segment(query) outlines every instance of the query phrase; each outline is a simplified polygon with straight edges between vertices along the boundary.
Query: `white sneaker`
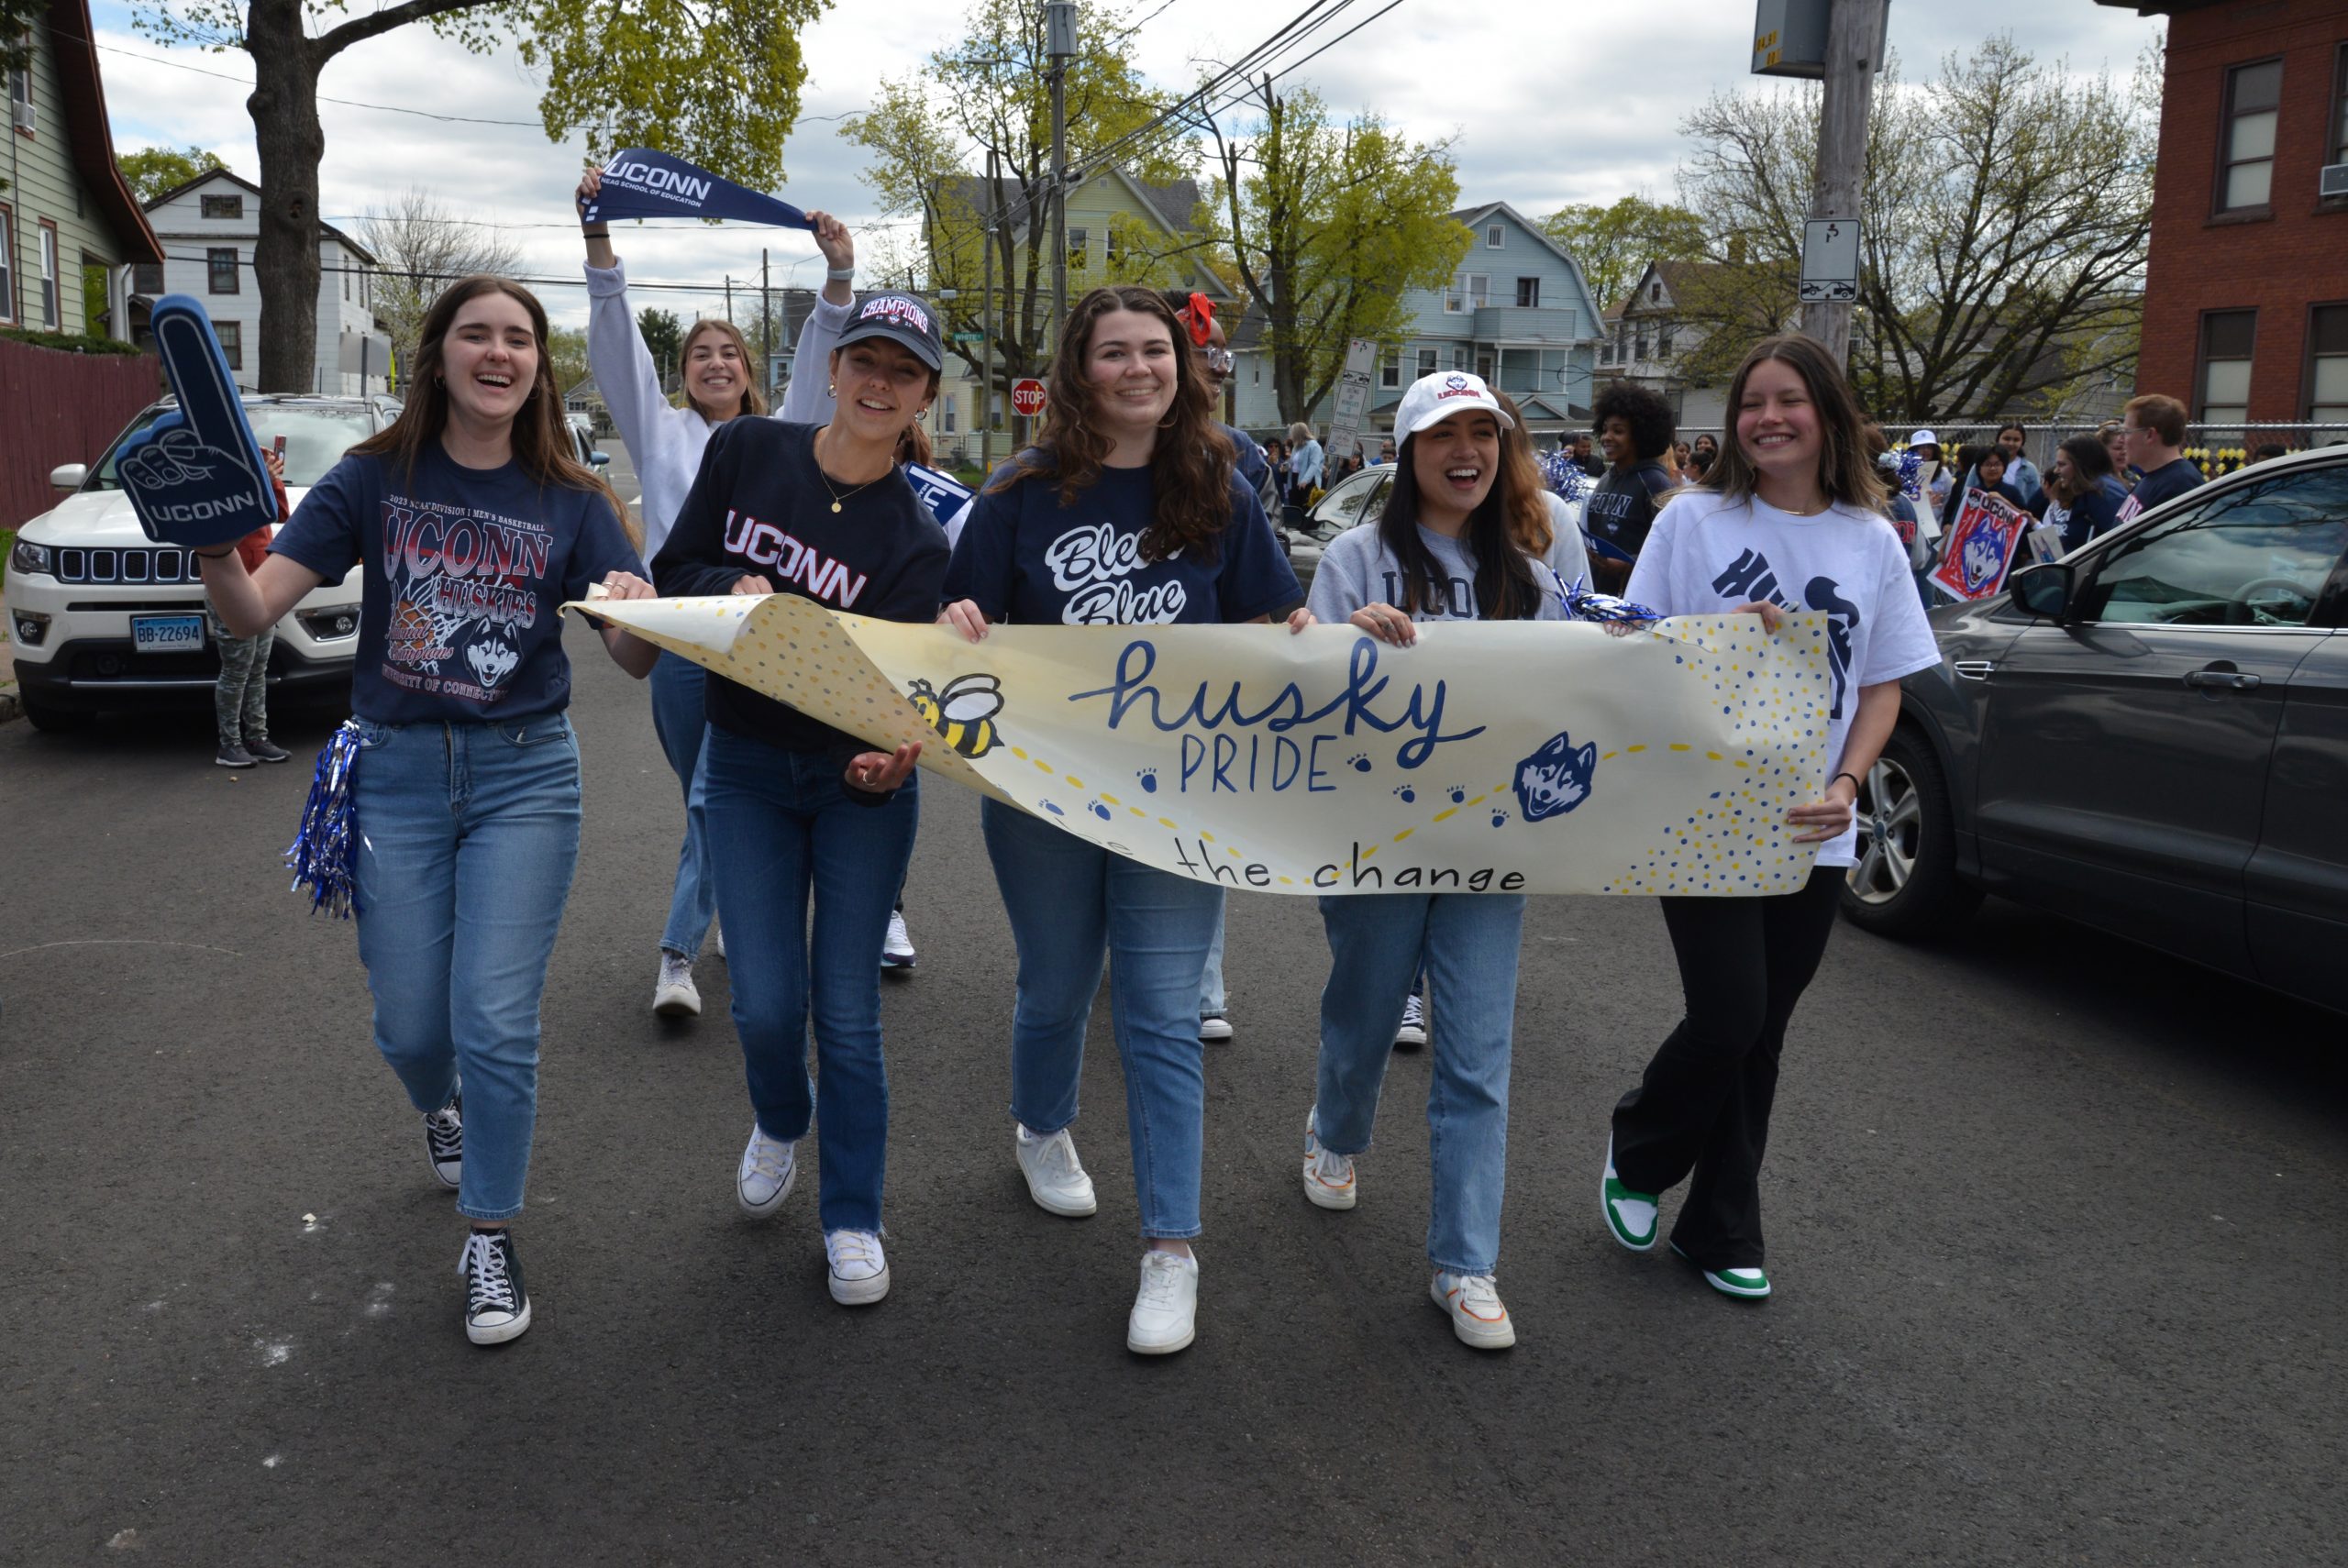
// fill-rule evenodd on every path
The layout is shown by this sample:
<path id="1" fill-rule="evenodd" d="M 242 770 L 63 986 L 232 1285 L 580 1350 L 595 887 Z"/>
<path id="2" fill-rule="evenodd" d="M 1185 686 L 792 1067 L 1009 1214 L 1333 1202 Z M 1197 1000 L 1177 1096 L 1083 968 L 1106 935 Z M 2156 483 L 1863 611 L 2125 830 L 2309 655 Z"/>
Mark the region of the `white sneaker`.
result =
<path id="1" fill-rule="evenodd" d="M 1320 1144 L 1315 1125 L 1316 1106 L 1308 1115 L 1301 1179 L 1306 1196 L 1315 1206 L 1333 1210 L 1350 1210 L 1357 1202 L 1357 1176 L 1352 1157 L 1329 1151 Z"/>
<path id="2" fill-rule="evenodd" d="M 737 1200 L 744 1213 L 762 1220 L 774 1214 L 790 1192 L 796 1178 L 795 1143 L 770 1138 L 755 1125 L 737 1170 Z"/>
<path id="3" fill-rule="evenodd" d="M 663 949 L 653 1004 L 655 1014 L 664 1017 L 696 1017 L 702 1010 L 701 999 L 692 977 L 690 960 Z"/>
<path id="4" fill-rule="evenodd" d="M 715 954 L 722 962 L 726 956 L 726 951 L 724 929 L 720 926 L 714 929 L 714 936 Z"/>
<path id="5" fill-rule="evenodd" d="M 1417 1049 L 1424 1046 L 1428 1039 L 1423 1005 L 1419 996 L 1414 991 L 1407 999 L 1401 1020 L 1396 1032 L 1394 1047 L 1398 1049 Z"/>
<path id="6" fill-rule="evenodd" d="M 1066 1129 L 1047 1136 L 1035 1135 L 1023 1123 L 1016 1127 L 1015 1152 L 1034 1202 L 1047 1211 L 1066 1217 L 1086 1217 L 1097 1212 L 1097 1199 L 1092 1181 L 1082 1167 L 1070 1135 Z"/>
<path id="7" fill-rule="evenodd" d="M 892 912 L 880 955 L 881 968 L 892 970 L 909 970 L 916 966 L 916 953 L 910 940 L 903 911 Z"/>
<path id="8" fill-rule="evenodd" d="M 1205 1043 L 1221 1043 L 1230 1041 L 1234 1036 L 1234 1027 L 1224 1014 L 1202 1015 L 1199 1025 L 1199 1038 Z"/>
<path id="9" fill-rule="evenodd" d="M 835 1301 L 847 1307 L 874 1304 L 887 1296 L 892 1279 L 880 1240 L 875 1232 L 842 1229 L 826 1232 L 825 1240 L 829 1271 L 829 1291 Z"/>
<path id="10" fill-rule="evenodd" d="M 1138 1294 L 1129 1319 L 1128 1350 L 1138 1354 L 1168 1354 L 1187 1348 L 1194 1340 L 1199 1268 L 1195 1259 L 1154 1248 L 1142 1254 Z"/>
<path id="11" fill-rule="evenodd" d="M 1430 1285 L 1431 1300 L 1450 1316 L 1456 1338 L 1472 1348 L 1490 1350 L 1511 1347 L 1516 1342 L 1512 1323 L 1498 1295 L 1494 1277 L 1490 1275 L 1459 1275 L 1436 1270 Z"/>

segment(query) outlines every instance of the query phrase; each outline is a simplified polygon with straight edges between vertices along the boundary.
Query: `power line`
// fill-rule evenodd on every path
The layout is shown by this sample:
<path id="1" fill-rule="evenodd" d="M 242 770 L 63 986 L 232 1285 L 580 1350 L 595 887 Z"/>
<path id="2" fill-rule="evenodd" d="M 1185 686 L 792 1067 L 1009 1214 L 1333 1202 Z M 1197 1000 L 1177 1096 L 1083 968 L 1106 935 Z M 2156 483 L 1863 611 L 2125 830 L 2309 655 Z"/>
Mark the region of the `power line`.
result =
<path id="1" fill-rule="evenodd" d="M 317 102 L 383 112 L 400 113 L 443 122 L 523 127 L 543 130 L 543 123 L 448 115 L 407 107 L 368 103 L 319 94 Z M 202 74 L 251 88 L 257 83 L 235 75 L 84 39 L 79 40 L 97 49 L 147 63 Z"/>
<path id="2" fill-rule="evenodd" d="M 421 271 L 382 267 L 330 267 L 321 264 L 318 270 L 322 276 L 344 275 L 394 280 L 435 282 L 454 282 L 475 274 L 452 272 Z M 727 282 L 705 284 L 653 282 L 629 278 L 628 291 L 645 290 L 720 295 L 727 292 Z M 584 278 L 543 277 L 500 273 L 505 280 L 535 288 L 587 288 Z M 209 256 L 165 251 L 165 259 L 208 266 L 214 263 Z M 255 269 L 255 259 L 239 255 L 236 263 L 241 268 Z"/>

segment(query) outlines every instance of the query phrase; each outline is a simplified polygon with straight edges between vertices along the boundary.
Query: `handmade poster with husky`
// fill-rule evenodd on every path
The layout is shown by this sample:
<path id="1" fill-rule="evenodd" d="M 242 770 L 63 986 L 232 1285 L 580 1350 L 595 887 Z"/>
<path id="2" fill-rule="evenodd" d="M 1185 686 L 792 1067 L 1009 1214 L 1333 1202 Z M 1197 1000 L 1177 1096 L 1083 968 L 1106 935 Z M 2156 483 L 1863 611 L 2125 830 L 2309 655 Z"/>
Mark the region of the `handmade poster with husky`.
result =
<path id="1" fill-rule="evenodd" d="M 2032 520 L 2002 499 L 1977 489 L 1968 491 L 1955 525 L 1944 541 L 1942 558 L 1929 580 L 1959 601 L 1987 598 L 2001 586 L 2022 534 Z"/>

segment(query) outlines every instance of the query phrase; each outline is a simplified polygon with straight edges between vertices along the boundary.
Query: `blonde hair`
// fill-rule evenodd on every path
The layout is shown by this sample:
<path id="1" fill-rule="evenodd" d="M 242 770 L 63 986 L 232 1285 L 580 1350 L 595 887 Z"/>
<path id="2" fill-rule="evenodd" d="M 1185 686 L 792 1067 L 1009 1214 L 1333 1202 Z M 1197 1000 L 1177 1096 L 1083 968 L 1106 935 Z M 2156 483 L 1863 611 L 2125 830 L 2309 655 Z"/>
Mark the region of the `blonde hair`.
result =
<path id="1" fill-rule="evenodd" d="M 716 334 L 734 344 L 742 360 L 745 373 L 743 390 L 738 408 L 714 422 L 737 417 L 764 415 L 769 406 L 759 384 L 760 376 L 751 369 L 757 363 L 744 335 L 733 322 L 722 317 L 706 317 L 695 322 L 679 343 L 678 368 L 681 376 L 697 338 L 705 334 Z M 689 390 L 686 394 L 688 404 L 705 417 L 712 417 L 692 400 Z"/>

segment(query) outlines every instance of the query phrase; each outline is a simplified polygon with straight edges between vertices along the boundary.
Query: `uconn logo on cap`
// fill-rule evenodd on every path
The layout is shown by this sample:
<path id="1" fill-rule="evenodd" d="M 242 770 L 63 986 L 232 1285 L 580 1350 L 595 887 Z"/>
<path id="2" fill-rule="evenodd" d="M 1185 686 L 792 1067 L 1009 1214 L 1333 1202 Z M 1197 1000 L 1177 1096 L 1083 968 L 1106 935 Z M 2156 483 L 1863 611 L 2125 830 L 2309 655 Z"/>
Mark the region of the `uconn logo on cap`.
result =
<path id="1" fill-rule="evenodd" d="M 914 331 L 926 334 L 932 330 L 929 319 L 925 312 L 911 300 L 892 296 L 880 296 L 869 301 L 858 313 L 857 320 L 861 323 L 881 317 L 910 327 Z"/>
<path id="2" fill-rule="evenodd" d="M 1474 397 L 1479 395 L 1480 389 L 1471 384 L 1469 378 L 1462 374 L 1455 373 L 1446 377 L 1442 389 L 1437 393 L 1438 400 L 1456 397 Z"/>

